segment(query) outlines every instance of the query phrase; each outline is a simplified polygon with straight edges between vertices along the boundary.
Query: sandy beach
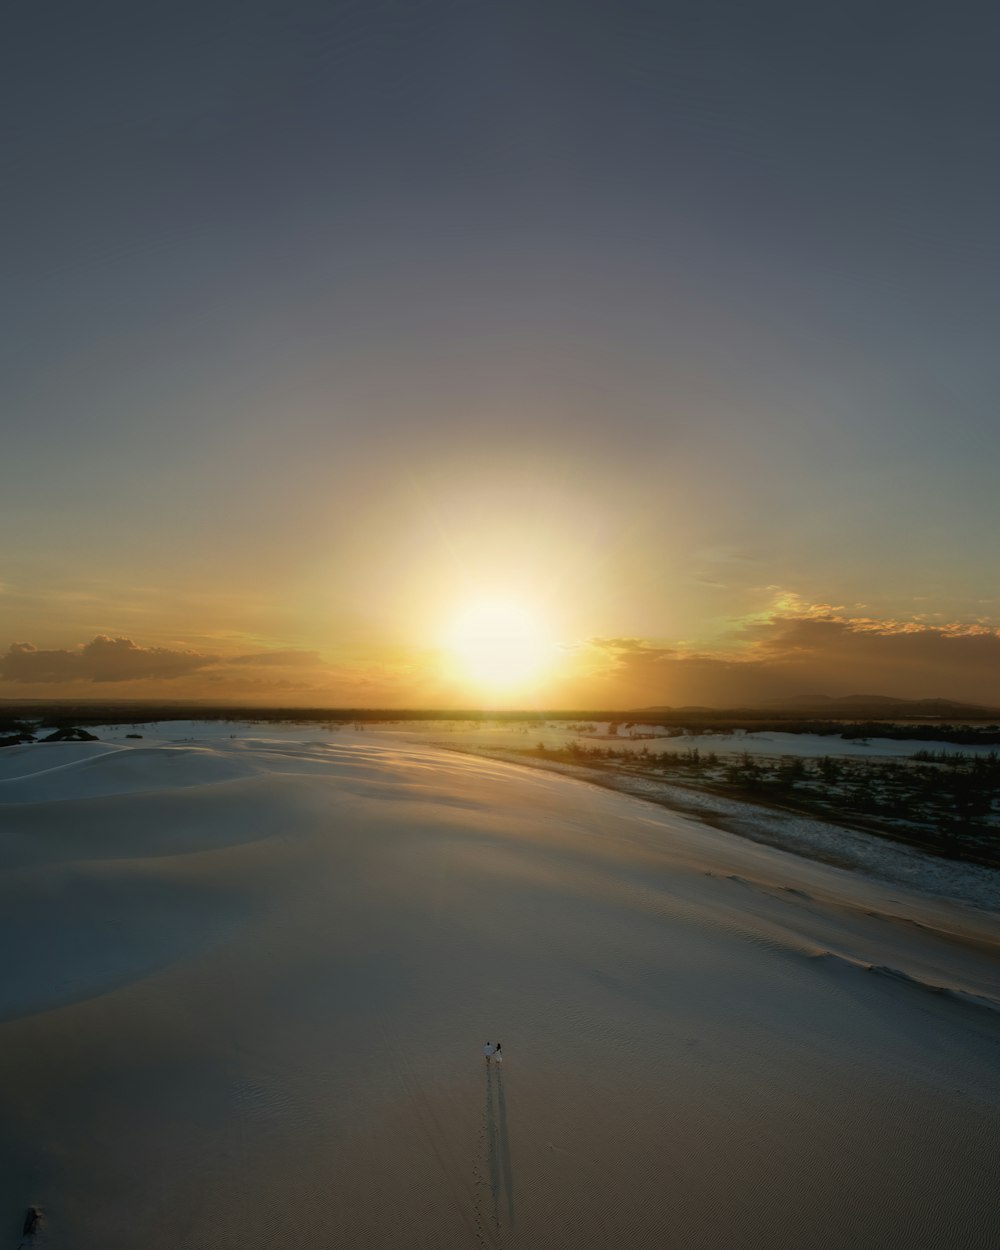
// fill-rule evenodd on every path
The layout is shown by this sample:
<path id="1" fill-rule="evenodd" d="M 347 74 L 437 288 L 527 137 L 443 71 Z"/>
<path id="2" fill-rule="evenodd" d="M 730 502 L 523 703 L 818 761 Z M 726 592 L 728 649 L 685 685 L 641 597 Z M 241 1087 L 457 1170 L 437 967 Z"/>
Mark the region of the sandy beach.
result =
<path id="1" fill-rule="evenodd" d="M 0 998 L 0 1245 L 16 1247 L 27 1207 L 44 1212 L 32 1245 L 75 1250 L 369 1247 L 683 1247 L 687 1250 L 994 1247 L 1000 1237 L 1000 927 L 995 913 L 806 859 L 579 780 L 378 733 L 272 733 L 263 725 L 232 739 L 218 726 L 192 726 L 180 743 L 162 726 L 140 739 L 8 747 L 0 756 L 0 920 L 5 956 Z M 486 1068 L 481 1046 L 502 1039 L 504 1069 Z"/>

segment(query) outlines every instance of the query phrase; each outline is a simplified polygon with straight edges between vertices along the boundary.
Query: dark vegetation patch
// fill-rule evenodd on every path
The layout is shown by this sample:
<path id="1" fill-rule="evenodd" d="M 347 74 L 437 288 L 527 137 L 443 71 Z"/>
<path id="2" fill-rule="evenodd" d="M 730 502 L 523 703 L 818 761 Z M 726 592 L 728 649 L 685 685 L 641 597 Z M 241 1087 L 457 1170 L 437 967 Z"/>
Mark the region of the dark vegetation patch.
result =
<path id="1" fill-rule="evenodd" d="M 983 754 L 922 750 L 899 760 L 873 760 L 836 757 L 770 756 L 704 751 L 695 746 L 683 751 L 656 751 L 574 742 L 557 750 L 541 744 L 519 753 L 547 761 L 576 764 L 620 774 L 642 776 L 743 801 L 765 804 L 912 844 L 937 855 L 1000 867 L 1000 752 Z"/>
<path id="2" fill-rule="evenodd" d="M 579 723 L 581 732 L 587 731 L 584 722 L 612 722 L 629 728 L 640 725 L 661 731 L 655 736 L 690 734 L 730 734 L 735 731 L 801 733 L 857 739 L 887 738 L 972 744 L 1000 745 L 1000 718 L 991 711 L 988 718 L 972 716 L 962 722 L 936 717 L 854 719 L 761 709 L 657 709 L 655 714 L 609 710 L 554 709 L 542 711 L 474 709 L 282 708 L 258 708 L 236 705 L 207 705 L 176 703 L 10 702 L 0 703 L 0 734 L 104 724 L 139 726 L 151 723 L 190 720 L 301 724 L 390 724 L 408 721 L 533 724 L 541 726 L 554 721 Z"/>

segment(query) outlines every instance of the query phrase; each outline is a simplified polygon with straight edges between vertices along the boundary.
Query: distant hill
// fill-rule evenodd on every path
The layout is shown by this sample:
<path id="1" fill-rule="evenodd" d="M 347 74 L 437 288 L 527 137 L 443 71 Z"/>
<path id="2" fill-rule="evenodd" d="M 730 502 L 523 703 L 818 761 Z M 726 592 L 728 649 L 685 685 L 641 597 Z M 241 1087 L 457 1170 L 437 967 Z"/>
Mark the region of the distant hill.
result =
<path id="1" fill-rule="evenodd" d="M 889 715 L 943 719 L 956 718 L 989 719 L 1000 715 L 1000 709 L 941 698 L 913 700 L 906 700 L 888 696 L 866 694 L 837 697 L 821 696 L 803 696 L 779 702 L 776 706 L 792 708 L 798 711 L 803 708 L 819 710 L 824 709 L 838 717 L 862 714 L 881 716 Z"/>
<path id="2" fill-rule="evenodd" d="M 880 720 L 917 719 L 976 721 L 1000 720 L 1000 709 L 945 699 L 907 700 L 889 696 L 867 694 L 835 697 L 825 695 L 803 696 L 780 700 L 758 707 L 716 708 L 697 706 L 672 707 L 668 706 L 644 707 L 619 714 L 624 718 L 641 720 L 659 716 L 666 716 L 674 719 L 680 716 L 750 719 L 772 716 L 784 719 L 794 718 Z"/>

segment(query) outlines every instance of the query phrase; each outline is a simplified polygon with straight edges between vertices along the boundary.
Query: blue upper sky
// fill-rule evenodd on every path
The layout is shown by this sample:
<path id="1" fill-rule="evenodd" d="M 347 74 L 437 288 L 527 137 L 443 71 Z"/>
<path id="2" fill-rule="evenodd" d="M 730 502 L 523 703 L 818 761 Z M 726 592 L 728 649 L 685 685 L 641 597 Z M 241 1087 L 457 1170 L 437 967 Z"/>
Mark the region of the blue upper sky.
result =
<path id="1" fill-rule="evenodd" d="M 0 559 L 11 641 L 73 647 L 96 632 L 127 633 L 149 644 L 250 636 L 265 646 L 306 645 L 360 664 L 364 638 L 398 656 L 410 641 L 433 647 L 436 618 L 426 602 L 498 585 L 530 598 L 558 585 L 560 639 L 627 636 L 662 645 L 740 646 L 749 622 L 792 602 L 855 620 L 996 625 L 1000 358 L 998 10 L 986 3 L 748 3 L 588 0 L 96 3 L 27 4 L 6 16 L 1 80 L 7 118 L 0 517 L 17 540 Z"/>

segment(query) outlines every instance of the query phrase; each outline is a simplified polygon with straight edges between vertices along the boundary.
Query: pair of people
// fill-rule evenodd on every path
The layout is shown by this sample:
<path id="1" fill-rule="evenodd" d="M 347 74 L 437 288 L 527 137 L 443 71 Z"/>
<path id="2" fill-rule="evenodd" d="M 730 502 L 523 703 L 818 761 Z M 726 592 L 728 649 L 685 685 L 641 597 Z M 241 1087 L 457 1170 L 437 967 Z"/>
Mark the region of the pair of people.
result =
<path id="1" fill-rule="evenodd" d="M 483 1051 L 486 1063 L 489 1065 L 491 1060 L 498 1065 L 502 1065 L 503 1059 L 501 1042 L 486 1042 L 483 1048 Z"/>

